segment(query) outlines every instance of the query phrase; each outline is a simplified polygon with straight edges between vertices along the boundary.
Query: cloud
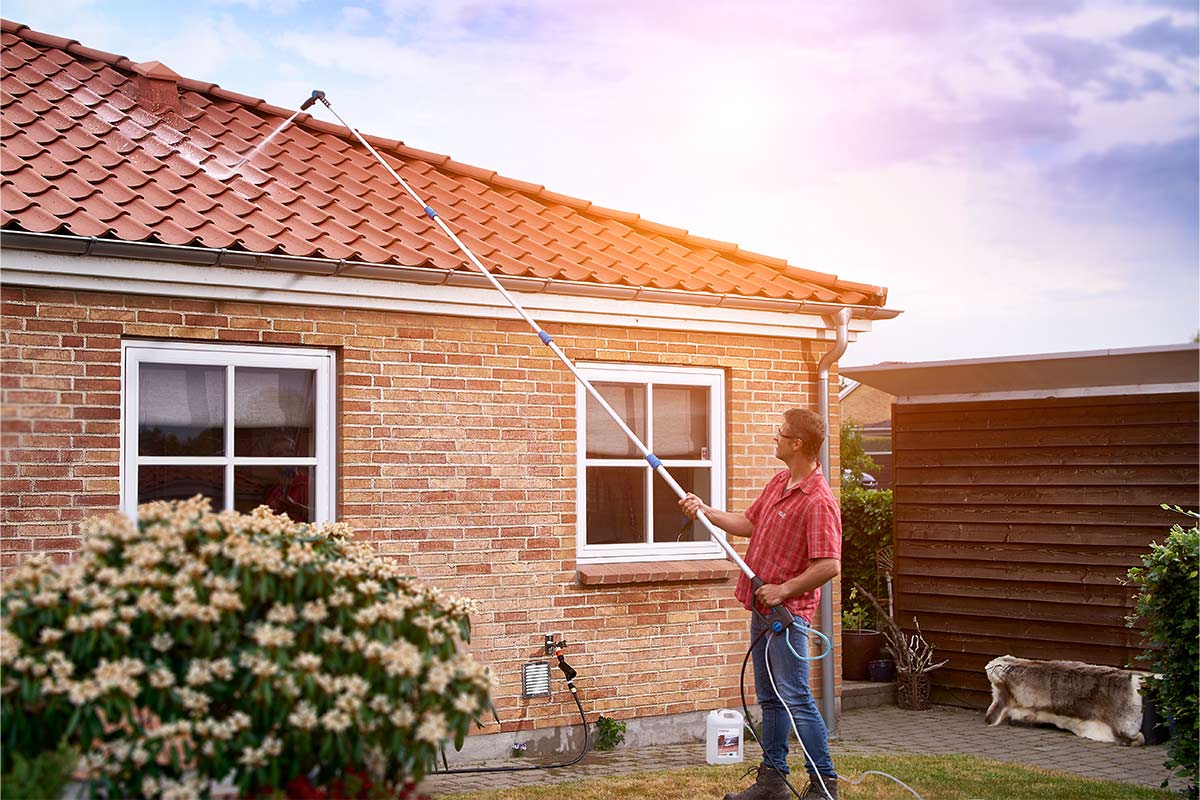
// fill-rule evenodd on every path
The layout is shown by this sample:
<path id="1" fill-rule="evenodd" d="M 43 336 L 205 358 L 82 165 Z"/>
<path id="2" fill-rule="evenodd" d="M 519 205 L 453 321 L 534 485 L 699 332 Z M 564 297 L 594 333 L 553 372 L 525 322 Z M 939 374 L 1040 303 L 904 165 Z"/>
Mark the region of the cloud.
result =
<path id="1" fill-rule="evenodd" d="M 1196 179 L 1200 166 L 1200 138 L 1193 134 L 1170 141 L 1119 146 L 1100 153 L 1090 154 L 1050 171 L 1049 178 L 1083 216 L 1100 215 L 1106 218 L 1142 223 L 1166 224 L 1194 240 L 1196 222 L 1200 215 L 1200 191 Z"/>
<path id="2" fill-rule="evenodd" d="M 263 55 L 264 50 L 258 38 L 241 28 L 231 15 L 223 15 L 218 18 L 191 16 L 178 26 L 176 35 L 149 43 L 147 49 L 171 68 L 185 77 L 208 79 L 240 62 L 250 61 Z"/>
<path id="3" fill-rule="evenodd" d="M 372 13 L 369 9 L 358 6 L 344 6 L 341 11 L 341 26 L 351 29 L 362 28 L 372 21 L 373 17 Z"/>
<path id="4" fill-rule="evenodd" d="M 1111 46 L 1106 43 L 1053 33 L 1039 33 L 1026 36 L 1024 42 L 1034 55 L 1043 62 L 1049 75 L 1062 86 L 1072 90 L 1084 88 L 1103 76 L 1114 64 L 1116 60 Z"/>
<path id="5" fill-rule="evenodd" d="M 291 12 L 305 4 L 308 0 L 206 0 L 211 4 L 219 6 L 242 6 L 255 11 L 263 10 L 275 15 L 279 15 Z"/>
<path id="6" fill-rule="evenodd" d="M 1184 25 L 1176 26 L 1169 17 L 1164 16 L 1136 28 L 1118 39 L 1123 44 L 1134 49 L 1158 54 L 1170 58 L 1196 59 L 1200 48 L 1198 41 L 1200 30 L 1196 25 Z"/>

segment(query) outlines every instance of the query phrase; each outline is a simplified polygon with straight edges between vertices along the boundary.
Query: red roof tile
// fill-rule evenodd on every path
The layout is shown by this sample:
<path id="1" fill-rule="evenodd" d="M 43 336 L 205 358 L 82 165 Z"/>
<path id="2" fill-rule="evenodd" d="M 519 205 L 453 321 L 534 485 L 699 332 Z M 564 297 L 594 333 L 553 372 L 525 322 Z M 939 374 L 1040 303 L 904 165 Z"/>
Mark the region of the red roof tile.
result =
<path id="1" fill-rule="evenodd" d="M 3 229 L 69 234 L 378 263 L 468 270 L 467 262 L 406 193 L 341 126 L 304 114 L 238 171 L 231 170 L 292 112 L 196 79 L 181 78 L 159 61 L 140 64 L 5 20 L 0 25 L 0 105 L 3 109 L 1 146 Z M 495 271 L 507 275 L 782 299 L 883 306 L 887 289 L 846 281 L 623 212 L 609 209 L 378 136 L 371 143 Z M 178 111 L 139 106 L 139 75 L 178 83 Z"/>

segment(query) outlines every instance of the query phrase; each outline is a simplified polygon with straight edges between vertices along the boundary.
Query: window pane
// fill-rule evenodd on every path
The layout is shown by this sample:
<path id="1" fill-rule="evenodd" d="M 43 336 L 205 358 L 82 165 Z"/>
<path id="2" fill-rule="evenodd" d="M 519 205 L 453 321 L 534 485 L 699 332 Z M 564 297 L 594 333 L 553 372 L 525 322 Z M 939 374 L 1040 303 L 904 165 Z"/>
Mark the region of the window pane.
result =
<path id="1" fill-rule="evenodd" d="M 701 386 L 677 386 L 655 385 L 653 394 L 654 434 L 654 452 L 662 458 L 708 459 L 709 388 Z"/>
<path id="2" fill-rule="evenodd" d="M 638 458 L 642 456 L 636 447 L 589 393 L 587 397 L 586 436 L 586 457 Z M 646 438 L 645 427 L 645 386 L 636 384 L 594 383 L 594 387 L 639 438 L 644 442 Z"/>
<path id="3" fill-rule="evenodd" d="M 234 509 L 245 514 L 260 505 L 266 505 L 277 513 L 285 513 L 294 521 L 312 522 L 315 505 L 312 489 L 315 477 L 314 468 L 302 466 L 269 466 L 234 467 Z"/>
<path id="4" fill-rule="evenodd" d="M 707 541 L 709 537 L 703 526 L 687 517 L 678 504 L 678 498 L 665 481 L 655 475 L 653 483 L 653 510 L 654 514 L 653 537 L 655 542 L 680 542 Z M 711 469 L 705 468 L 669 467 L 669 472 L 684 490 L 695 494 L 707 504 L 711 497 Z"/>
<path id="5" fill-rule="evenodd" d="M 224 455 L 225 369 L 220 366 L 142 363 L 139 370 L 138 412 L 139 416 L 139 454 L 145 456 L 217 456 Z"/>
<path id="6" fill-rule="evenodd" d="M 234 430 L 236 455 L 258 457 L 310 457 L 314 455 L 315 395 L 315 371 L 299 369 L 238 368 L 234 371 L 235 405 Z"/>
<path id="7" fill-rule="evenodd" d="M 223 483 L 224 468 L 219 466 L 147 465 L 140 465 L 138 469 L 138 503 L 161 500 L 187 499 L 199 494 L 209 497 L 213 510 L 222 510 L 224 501 Z"/>
<path id="8" fill-rule="evenodd" d="M 645 475 L 648 468 L 624 467 L 589 467 L 586 471 L 587 497 L 587 544 L 645 543 L 644 525 Z"/>

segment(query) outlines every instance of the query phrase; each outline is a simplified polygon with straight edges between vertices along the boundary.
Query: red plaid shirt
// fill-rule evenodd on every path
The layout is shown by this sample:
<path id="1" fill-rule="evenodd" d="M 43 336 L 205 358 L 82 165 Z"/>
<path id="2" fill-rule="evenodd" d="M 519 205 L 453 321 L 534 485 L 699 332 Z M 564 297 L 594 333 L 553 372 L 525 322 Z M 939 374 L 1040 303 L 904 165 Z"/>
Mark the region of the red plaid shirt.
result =
<path id="1" fill-rule="evenodd" d="M 781 584 L 803 573 L 814 559 L 829 558 L 840 559 L 842 539 L 840 510 L 819 466 L 804 481 L 785 492 L 790 473 L 786 469 L 775 475 L 745 514 L 754 527 L 745 561 L 766 584 Z M 790 611 L 811 623 L 819 602 L 820 592 L 819 588 L 786 601 L 785 605 Z M 743 574 L 736 585 L 735 596 L 749 611 L 753 595 L 750 580 Z"/>

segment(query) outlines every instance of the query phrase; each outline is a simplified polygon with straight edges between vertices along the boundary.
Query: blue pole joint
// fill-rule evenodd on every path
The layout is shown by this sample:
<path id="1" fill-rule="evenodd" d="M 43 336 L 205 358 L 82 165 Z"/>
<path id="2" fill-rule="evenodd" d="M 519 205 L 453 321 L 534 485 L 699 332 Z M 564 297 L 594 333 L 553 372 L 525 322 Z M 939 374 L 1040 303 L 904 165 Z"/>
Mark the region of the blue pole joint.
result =
<path id="1" fill-rule="evenodd" d="M 661 461 L 654 453 L 650 453 L 645 456 L 645 458 L 652 468 L 656 470 L 663 465 Z"/>
<path id="2" fill-rule="evenodd" d="M 423 210 L 426 215 L 432 220 L 436 219 L 437 213 L 431 206 L 426 205 Z"/>
<path id="3" fill-rule="evenodd" d="M 553 341 L 552 337 L 544 330 L 539 330 L 537 335 L 544 345 L 549 345 Z"/>

